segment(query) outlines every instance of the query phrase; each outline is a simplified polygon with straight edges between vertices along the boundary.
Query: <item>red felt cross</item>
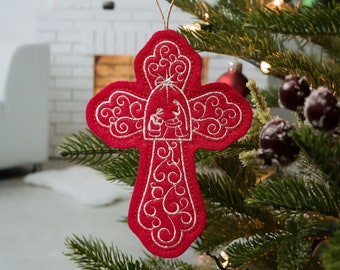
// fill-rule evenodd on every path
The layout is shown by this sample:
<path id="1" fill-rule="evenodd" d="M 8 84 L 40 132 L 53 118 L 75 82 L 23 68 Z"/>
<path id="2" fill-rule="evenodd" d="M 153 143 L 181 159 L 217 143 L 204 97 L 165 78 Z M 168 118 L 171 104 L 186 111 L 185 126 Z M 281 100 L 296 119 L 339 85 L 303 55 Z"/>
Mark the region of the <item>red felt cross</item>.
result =
<path id="1" fill-rule="evenodd" d="M 116 82 L 108 85 L 90 100 L 87 109 L 87 123 L 91 130 L 110 146 L 118 148 L 138 148 L 140 153 L 139 167 L 128 215 L 128 222 L 131 229 L 140 239 L 148 250 L 156 255 L 164 257 L 176 257 L 182 254 L 201 233 L 205 225 L 205 210 L 196 175 L 194 159 L 195 152 L 199 147 L 214 150 L 224 149 L 246 133 L 250 126 L 252 118 L 251 108 L 246 100 L 228 85 L 220 83 L 201 84 L 201 58 L 181 35 L 171 30 L 163 30 L 155 33 L 142 50 L 136 55 L 134 67 L 136 75 L 136 82 Z"/>

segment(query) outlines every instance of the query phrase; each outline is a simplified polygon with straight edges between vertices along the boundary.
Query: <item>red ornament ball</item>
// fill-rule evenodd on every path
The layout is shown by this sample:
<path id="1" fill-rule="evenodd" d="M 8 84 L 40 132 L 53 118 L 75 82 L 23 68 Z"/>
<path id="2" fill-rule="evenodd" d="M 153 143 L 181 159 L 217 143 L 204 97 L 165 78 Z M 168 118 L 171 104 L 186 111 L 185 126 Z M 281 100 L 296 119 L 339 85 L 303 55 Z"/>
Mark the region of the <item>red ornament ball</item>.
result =
<path id="1" fill-rule="evenodd" d="M 318 89 L 312 92 L 310 96 L 306 100 L 304 110 L 304 114 L 309 123 L 315 128 L 324 131 L 330 131 L 334 129 L 339 125 L 340 121 L 340 102 L 332 94 L 327 88 L 323 87 L 319 87 Z"/>
<path id="2" fill-rule="evenodd" d="M 279 166 L 286 166 L 292 163 L 297 157 L 299 153 L 299 148 L 296 144 L 291 137 L 289 133 L 292 128 L 289 122 L 281 119 L 276 119 L 265 124 L 260 134 L 259 143 L 260 148 L 259 153 L 259 158 L 264 159 L 264 165 L 267 166 L 273 165 L 278 167 Z"/>
<path id="3" fill-rule="evenodd" d="M 279 95 L 279 101 L 281 105 L 285 108 L 289 110 L 296 111 L 302 111 L 304 107 L 305 99 L 309 96 L 311 92 L 311 88 L 305 77 L 301 77 L 297 75 L 289 75 L 285 77 L 285 78 L 280 88 Z"/>
<path id="4" fill-rule="evenodd" d="M 232 62 L 230 64 L 229 70 L 221 75 L 217 80 L 217 82 L 221 82 L 225 83 L 229 85 L 238 92 L 244 97 L 246 97 L 250 92 L 246 85 L 248 81 L 248 79 L 243 75 L 242 70 L 242 64 L 237 62 L 236 63 Z"/>

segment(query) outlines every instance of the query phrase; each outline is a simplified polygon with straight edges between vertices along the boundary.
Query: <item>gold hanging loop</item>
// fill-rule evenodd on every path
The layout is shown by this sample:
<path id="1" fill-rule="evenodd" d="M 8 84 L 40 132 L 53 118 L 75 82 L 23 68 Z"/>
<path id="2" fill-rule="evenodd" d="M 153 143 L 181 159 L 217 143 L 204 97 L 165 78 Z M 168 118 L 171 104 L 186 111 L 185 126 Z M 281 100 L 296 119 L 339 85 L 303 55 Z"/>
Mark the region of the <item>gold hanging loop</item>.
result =
<path id="1" fill-rule="evenodd" d="M 158 1 L 159 0 L 156 0 L 156 3 L 161 15 L 163 22 L 165 31 L 166 30 L 169 28 L 169 20 L 172 9 L 174 5 L 174 1 L 176 0 L 172 0 L 172 1 L 169 8 L 166 19 L 162 10 Z"/>

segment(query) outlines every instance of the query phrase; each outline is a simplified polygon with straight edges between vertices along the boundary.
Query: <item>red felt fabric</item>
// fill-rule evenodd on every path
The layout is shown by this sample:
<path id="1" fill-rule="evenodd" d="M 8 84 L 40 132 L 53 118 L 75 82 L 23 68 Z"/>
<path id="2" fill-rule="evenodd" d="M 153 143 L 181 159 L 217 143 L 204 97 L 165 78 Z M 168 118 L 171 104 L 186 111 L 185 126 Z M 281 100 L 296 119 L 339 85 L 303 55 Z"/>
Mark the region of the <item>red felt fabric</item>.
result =
<path id="1" fill-rule="evenodd" d="M 195 151 L 199 148 L 216 150 L 225 148 L 245 134 L 251 125 L 252 111 L 247 101 L 236 91 L 226 84 L 220 83 L 201 84 L 201 58 L 181 35 L 171 30 L 157 31 L 136 56 L 134 65 L 136 76 L 136 82 L 115 82 L 105 87 L 88 102 L 86 115 L 89 128 L 110 146 L 118 148 L 138 148 L 140 155 L 139 167 L 128 215 L 128 223 L 131 229 L 140 239 L 146 248 L 154 254 L 162 257 L 171 258 L 181 255 L 201 233 L 205 226 L 206 219 L 203 201 L 196 176 L 194 157 Z"/>

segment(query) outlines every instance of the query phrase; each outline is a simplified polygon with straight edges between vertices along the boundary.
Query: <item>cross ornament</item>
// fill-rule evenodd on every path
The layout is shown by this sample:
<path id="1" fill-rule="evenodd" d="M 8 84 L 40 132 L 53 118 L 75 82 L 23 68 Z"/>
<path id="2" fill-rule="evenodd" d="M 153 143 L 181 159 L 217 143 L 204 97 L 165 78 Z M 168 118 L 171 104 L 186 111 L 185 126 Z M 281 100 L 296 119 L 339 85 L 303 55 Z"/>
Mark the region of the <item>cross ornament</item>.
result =
<path id="1" fill-rule="evenodd" d="M 108 85 L 89 101 L 86 113 L 88 127 L 112 148 L 137 148 L 140 154 L 139 167 L 129 209 L 128 218 L 129 227 L 139 238 L 147 249 L 154 254 L 162 257 L 171 258 L 181 255 L 201 233 L 205 226 L 206 219 L 203 201 L 196 176 L 194 154 L 198 148 L 222 150 L 241 137 L 248 131 L 252 118 L 252 111 L 247 101 L 235 90 L 226 84 L 220 83 L 201 84 L 201 57 L 180 34 L 172 30 L 157 31 L 135 57 L 134 67 L 136 78 L 135 82 L 118 81 Z"/>

